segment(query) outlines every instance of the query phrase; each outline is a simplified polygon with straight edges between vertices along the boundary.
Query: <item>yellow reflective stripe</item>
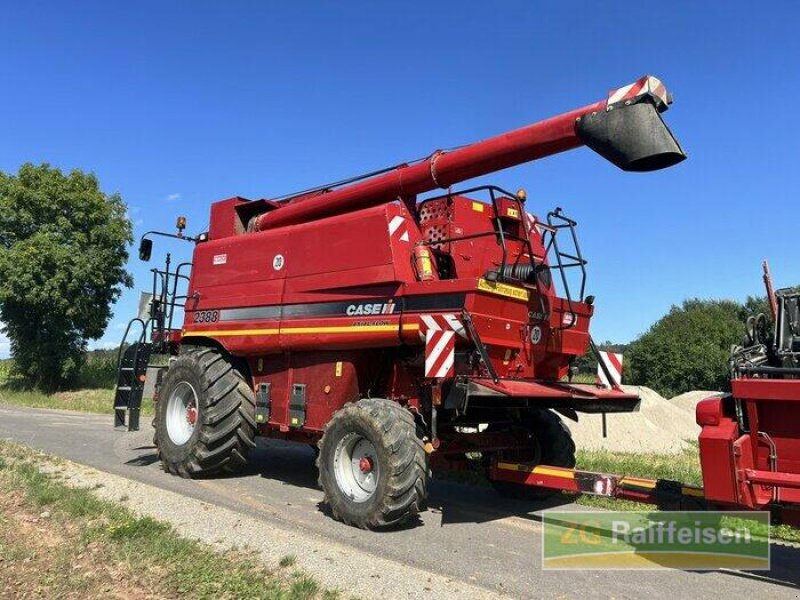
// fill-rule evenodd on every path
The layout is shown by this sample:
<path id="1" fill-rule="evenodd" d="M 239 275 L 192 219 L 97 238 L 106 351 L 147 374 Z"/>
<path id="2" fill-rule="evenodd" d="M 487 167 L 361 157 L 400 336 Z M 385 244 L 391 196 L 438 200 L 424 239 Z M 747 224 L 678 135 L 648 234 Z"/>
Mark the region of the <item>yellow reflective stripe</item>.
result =
<path id="1" fill-rule="evenodd" d="M 575 471 L 567 469 L 555 468 L 539 466 L 533 467 L 523 464 L 499 462 L 497 464 L 498 469 L 517 471 L 527 472 L 540 475 L 546 475 L 570 479 L 575 479 Z"/>
<path id="2" fill-rule="evenodd" d="M 260 335 L 276 335 L 281 331 L 275 327 L 274 329 L 252 329 L 230 330 L 215 330 L 193 331 L 187 332 L 183 334 L 183 337 L 200 336 L 220 337 L 235 336 Z"/>
<path id="3" fill-rule="evenodd" d="M 682 487 L 681 490 L 682 494 L 684 495 L 696 497 L 704 497 L 704 492 L 702 488 L 688 487 Z"/>
<path id="4" fill-rule="evenodd" d="M 200 336 L 220 337 L 239 336 L 250 336 L 288 334 L 346 333 L 353 332 L 394 332 L 399 330 L 400 325 L 368 325 L 364 326 L 337 326 L 315 327 L 304 327 L 257 329 L 223 330 L 214 330 L 192 331 L 183 333 L 183 337 Z M 402 326 L 402 330 L 419 330 L 419 324 L 407 324 Z"/>
<path id="5" fill-rule="evenodd" d="M 316 327 L 307 327 L 281 328 L 280 333 L 285 334 L 327 333 L 354 332 L 391 332 L 399 330 L 399 325 L 374 325 L 370 326 L 338 326 Z"/>
<path id="6" fill-rule="evenodd" d="M 624 477 L 619 480 L 619 485 L 630 485 L 643 488 L 652 489 L 656 487 L 656 481 L 629 477 Z"/>
<path id="7" fill-rule="evenodd" d="M 575 472 L 570 470 L 566 470 L 543 467 L 535 467 L 532 471 L 532 473 L 542 475 L 547 475 L 564 478 L 571 479 L 575 479 Z"/>
<path id="8" fill-rule="evenodd" d="M 504 470 L 523 471 L 532 471 L 533 468 L 528 466 L 514 463 L 497 462 L 497 467 Z"/>

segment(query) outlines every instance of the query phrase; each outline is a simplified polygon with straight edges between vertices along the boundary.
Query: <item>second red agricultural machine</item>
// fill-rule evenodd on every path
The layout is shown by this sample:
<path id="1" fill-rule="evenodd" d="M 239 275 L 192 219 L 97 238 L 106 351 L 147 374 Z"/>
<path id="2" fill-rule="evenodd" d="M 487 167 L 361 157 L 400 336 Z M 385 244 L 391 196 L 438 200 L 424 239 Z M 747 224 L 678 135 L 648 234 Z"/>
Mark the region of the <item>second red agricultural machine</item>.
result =
<path id="1" fill-rule="evenodd" d="M 504 474 L 503 465 L 548 465 L 570 471 L 575 464 L 575 446 L 559 415 L 576 420 L 578 414 L 635 411 L 640 398 L 617 389 L 570 383 L 571 365 L 592 346 L 589 331 L 594 298 L 585 294 L 585 264 L 575 234 L 575 223 L 557 208 L 541 219 L 530 214 L 523 189 L 514 193 L 489 185 L 455 192 L 451 187 L 459 182 L 585 145 L 627 172 L 668 168 L 686 157 L 660 116 L 672 100 L 658 78 L 645 77 L 589 105 L 459 149 L 434 152 L 426 159 L 282 198 L 250 201 L 238 196 L 212 204 L 209 230 L 194 237 L 184 236 L 185 220 L 178 219 L 178 234 L 150 233 L 194 241 L 192 262 L 153 270 L 153 288 L 142 316 L 130 323 L 142 329 L 137 342 L 123 346 L 115 403 L 116 425 L 137 430 L 145 374 L 153 353 L 171 356 L 156 385 L 155 441 L 165 470 L 186 477 L 241 469 L 258 435 L 302 442 L 317 447 L 320 483 L 334 516 L 354 526 L 374 528 L 401 522 L 424 507 L 430 467 L 437 461 L 458 467 L 468 455 L 480 455 L 491 480 L 504 493 L 542 495 L 553 491 Z M 140 258 L 149 260 L 153 242 L 146 233 L 140 247 Z M 173 322 L 176 306 L 184 311 L 182 327 Z M 420 199 L 438 188 L 442 193 Z"/>
<path id="2" fill-rule="evenodd" d="M 764 277 L 771 316 L 762 313 L 749 317 L 743 343 L 732 348 L 730 364 L 730 393 L 714 395 L 700 401 L 696 408 L 696 420 L 701 429 L 698 447 L 703 486 L 699 487 L 666 480 L 654 480 L 633 476 L 590 472 L 548 465 L 535 465 L 518 461 L 495 461 L 491 467 L 491 476 L 498 481 L 541 489 L 595 494 L 647 503 L 674 510 L 769 510 L 773 522 L 800 527 L 800 363 L 800 292 L 796 287 L 773 291 L 769 270 L 764 262 Z"/>

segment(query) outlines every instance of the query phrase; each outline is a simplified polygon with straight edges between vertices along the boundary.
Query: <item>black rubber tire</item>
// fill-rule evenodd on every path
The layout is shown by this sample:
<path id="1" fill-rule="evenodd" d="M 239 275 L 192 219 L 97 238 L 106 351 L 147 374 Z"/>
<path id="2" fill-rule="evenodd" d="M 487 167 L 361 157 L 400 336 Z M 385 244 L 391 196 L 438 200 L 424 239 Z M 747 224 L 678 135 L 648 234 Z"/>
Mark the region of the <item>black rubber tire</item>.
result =
<path id="1" fill-rule="evenodd" d="M 327 425 L 318 445 L 320 451 L 317 460 L 319 481 L 334 518 L 350 525 L 365 529 L 379 529 L 402 524 L 424 509 L 427 495 L 428 471 L 427 456 L 413 414 L 393 401 L 382 399 L 364 399 L 347 405 L 335 413 Z M 340 441 L 353 431 L 371 442 L 376 452 L 378 479 L 373 495 L 363 502 L 356 502 L 339 487 L 334 470 L 335 451 Z"/>
<path id="2" fill-rule="evenodd" d="M 163 380 L 156 408 L 155 439 L 159 457 L 166 472 L 189 478 L 224 472 L 239 472 L 246 464 L 248 451 L 255 446 L 256 425 L 255 418 L 255 397 L 245 378 L 222 353 L 212 348 L 199 348 L 183 351 L 171 365 Z M 175 387 L 182 382 L 187 382 L 194 388 L 198 401 L 198 412 L 196 424 L 190 438 L 185 443 L 178 445 L 171 440 L 166 425 L 166 415 L 169 398 Z"/>
<path id="3" fill-rule="evenodd" d="M 559 416 L 551 411 L 538 409 L 525 412 L 521 420 L 521 425 L 529 435 L 531 445 L 530 450 L 499 456 L 504 460 L 536 463 L 569 468 L 573 468 L 576 463 L 575 455 L 576 447 L 570 432 Z M 498 493 L 506 497 L 528 500 L 542 500 L 558 494 L 558 490 L 529 486 L 508 482 L 491 480 L 492 485 Z"/>

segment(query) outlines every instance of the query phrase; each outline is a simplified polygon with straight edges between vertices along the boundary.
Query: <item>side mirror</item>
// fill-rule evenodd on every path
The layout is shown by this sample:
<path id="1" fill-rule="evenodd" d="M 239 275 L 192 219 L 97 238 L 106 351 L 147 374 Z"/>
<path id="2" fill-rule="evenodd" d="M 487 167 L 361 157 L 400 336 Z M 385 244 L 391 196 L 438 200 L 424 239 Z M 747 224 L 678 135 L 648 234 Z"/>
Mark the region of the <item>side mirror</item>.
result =
<path id="1" fill-rule="evenodd" d="M 150 239 L 143 238 L 140 243 L 139 250 L 139 259 L 146 262 L 150 260 L 151 256 L 152 249 L 153 243 Z"/>

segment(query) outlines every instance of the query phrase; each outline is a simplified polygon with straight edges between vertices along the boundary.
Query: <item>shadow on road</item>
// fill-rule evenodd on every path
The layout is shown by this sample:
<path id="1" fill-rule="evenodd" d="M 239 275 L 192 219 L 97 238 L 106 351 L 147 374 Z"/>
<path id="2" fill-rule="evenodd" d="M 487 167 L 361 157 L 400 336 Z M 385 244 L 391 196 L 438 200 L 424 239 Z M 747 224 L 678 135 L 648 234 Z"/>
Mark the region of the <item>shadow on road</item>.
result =
<path id="1" fill-rule="evenodd" d="M 151 445 L 147 446 L 141 446 L 131 449 L 133 451 L 142 453 L 125 462 L 126 465 L 133 466 L 142 467 L 151 465 L 158 461 L 158 457 L 155 446 Z"/>

